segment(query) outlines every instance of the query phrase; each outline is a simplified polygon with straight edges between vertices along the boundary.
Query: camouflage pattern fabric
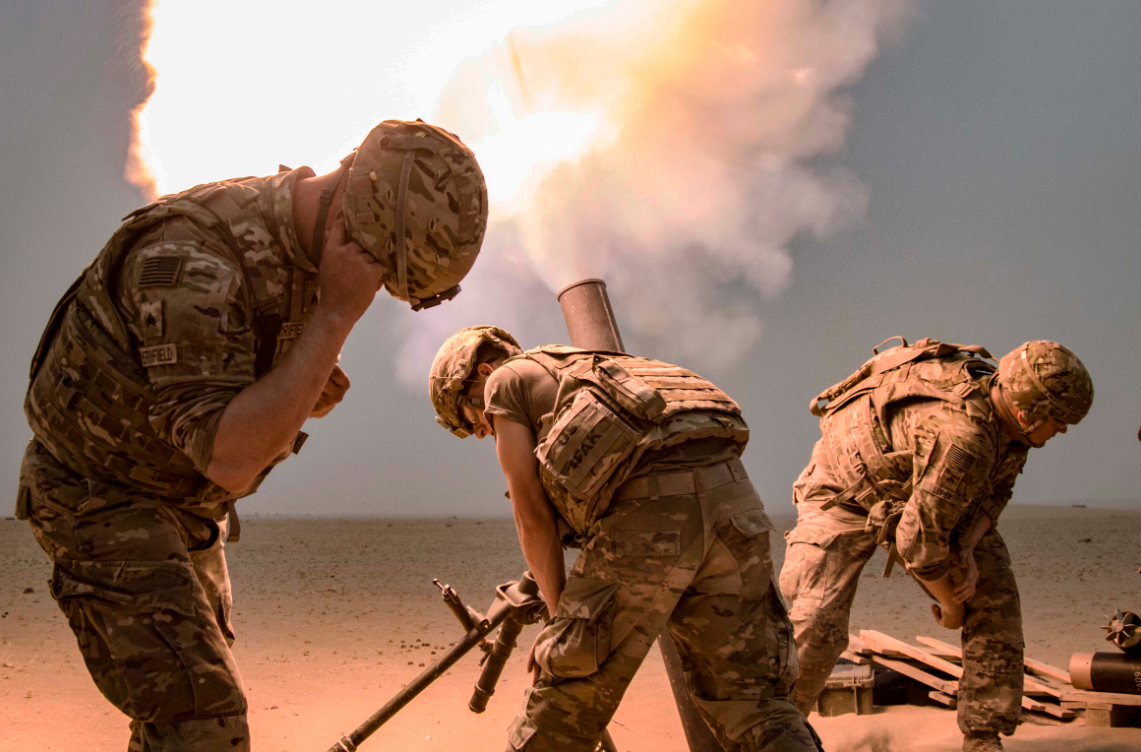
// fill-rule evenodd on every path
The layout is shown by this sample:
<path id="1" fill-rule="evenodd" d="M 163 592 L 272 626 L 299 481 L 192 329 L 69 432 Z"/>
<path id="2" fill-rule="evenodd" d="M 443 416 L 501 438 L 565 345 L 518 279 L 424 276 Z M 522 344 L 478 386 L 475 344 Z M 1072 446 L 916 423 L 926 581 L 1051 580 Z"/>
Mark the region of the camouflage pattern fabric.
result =
<path id="1" fill-rule="evenodd" d="M 583 535 L 605 511 L 615 491 L 630 475 L 645 452 L 666 448 L 697 439 L 720 438 L 734 440 L 742 451 L 748 442 L 748 428 L 735 401 L 715 385 L 684 367 L 621 353 L 609 353 L 556 345 L 536 348 L 517 355 L 542 365 L 560 384 L 552 420 L 535 433 L 542 485 L 553 505 L 574 530 Z"/>
<path id="2" fill-rule="evenodd" d="M 523 709 L 509 731 L 509 749 L 518 752 L 592 751 L 659 632 L 669 630 L 685 666 L 687 686 L 698 708 L 726 750 L 806 751 L 819 749 L 814 733 L 786 696 L 797 675 L 797 657 L 785 608 L 774 586 L 769 541 L 772 524 L 739 462 L 734 462 L 734 480 L 707 488 L 699 482 L 696 494 L 617 501 L 592 527 L 582 552 L 571 571 L 555 615 L 541 631 L 535 654 L 543 673 L 537 684 L 527 690 Z"/>
<path id="3" fill-rule="evenodd" d="M 784 597 L 792 604 L 790 614 L 793 623 L 800 662 L 800 676 L 790 695 L 798 708 L 806 714 L 812 711 L 839 656 L 848 648 L 849 618 L 861 572 L 877 548 L 875 534 L 867 531 L 859 515 L 838 513 L 834 510 L 814 513 L 811 502 L 799 508 L 798 526 L 788 534 L 788 550 L 779 580 Z M 1024 645 L 1019 595 L 1006 546 L 997 531 L 991 529 L 974 549 L 979 572 L 977 592 L 966 605 L 966 619 L 961 633 L 964 673 L 959 682 L 958 720 L 961 731 L 1013 734 L 1021 711 Z"/>
<path id="4" fill-rule="evenodd" d="M 26 513 L 38 542 L 54 563 L 50 589 L 75 634 L 88 671 L 105 697 L 132 720 L 130 750 L 137 752 L 172 752 L 189 749 L 249 750 L 246 705 L 239 672 L 229 647 L 234 637 L 229 621 L 231 597 L 223 550 L 226 523 L 195 517 L 159 499 L 88 481 L 63 468 L 36 440 L 29 445 L 21 475 L 21 485 L 28 490 Z"/>
<path id="5" fill-rule="evenodd" d="M 462 439 L 471 435 L 468 421 L 462 417 L 460 402 L 466 383 L 478 365 L 477 358 L 480 348 L 486 344 L 491 344 L 507 353 L 521 352 L 521 346 L 508 331 L 493 326 L 475 326 L 462 329 L 445 341 L 435 356 L 430 370 L 429 383 L 429 395 L 437 414 L 436 422 Z"/>
<path id="6" fill-rule="evenodd" d="M 1029 432 L 1050 417 L 1067 424 L 1078 424 L 1090 410 L 1094 395 L 1092 381 L 1084 365 L 1070 350 L 1055 342 L 1037 340 L 1026 343 L 1001 358 L 999 369 L 999 382 L 1005 395 L 1018 410 L 1022 411 L 1030 424 Z"/>
<path id="7" fill-rule="evenodd" d="M 343 204 L 352 237 L 390 271 L 384 287 L 395 297 L 415 303 L 453 288 L 469 272 L 479 253 L 487 223 L 488 200 L 484 177 L 472 152 L 452 133 L 420 121 L 389 120 L 380 124 L 365 138 L 353 162 Z"/>
<path id="8" fill-rule="evenodd" d="M 1025 463 L 1027 447 L 1004 440 L 992 415 L 979 404 L 971 411 L 952 401 L 912 399 L 883 411 L 889 422 L 878 432 L 878 450 L 890 457 L 907 456 L 911 472 L 909 479 L 869 477 L 868 483 L 911 488 L 910 495 L 897 505 L 889 502 L 867 509 L 852 497 L 852 476 L 858 433 L 842 428 L 870 409 L 861 399 L 849 403 L 820 421 L 824 437 L 816 443 L 810 462 L 793 487 L 799 521 L 787 535 L 788 549 L 779 585 L 790 604 L 802 672 L 791 696 L 806 713 L 815 703 L 836 661 L 848 644 L 849 617 L 861 571 L 878 544 L 895 545 L 910 574 L 929 581 L 943 576 L 953 566 L 958 535 L 984 513 L 995 522 L 1012 494 L 1014 481 Z M 974 550 L 980 574 L 976 595 L 967 603 L 967 620 L 962 632 L 965 670 L 958 708 L 962 728 L 1012 734 L 1020 711 L 1022 671 L 1011 672 L 1010 665 L 1021 666 L 1023 641 L 1018 593 L 1002 539 L 993 529 Z"/>
<path id="9" fill-rule="evenodd" d="M 35 434 L 65 465 L 89 477 L 162 496 L 198 514 L 220 516 L 223 502 L 239 497 L 209 482 L 202 474 L 208 462 L 218 419 L 228 402 L 284 356 L 303 329 L 318 299 L 316 269 L 298 244 L 292 216 L 293 185 L 313 172 L 305 168 L 268 177 L 212 183 L 160 200 L 131 214 L 80 279 L 74 299 L 64 301 L 46 335 L 24 409 Z M 268 469 L 244 494 L 253 493 Z"/>

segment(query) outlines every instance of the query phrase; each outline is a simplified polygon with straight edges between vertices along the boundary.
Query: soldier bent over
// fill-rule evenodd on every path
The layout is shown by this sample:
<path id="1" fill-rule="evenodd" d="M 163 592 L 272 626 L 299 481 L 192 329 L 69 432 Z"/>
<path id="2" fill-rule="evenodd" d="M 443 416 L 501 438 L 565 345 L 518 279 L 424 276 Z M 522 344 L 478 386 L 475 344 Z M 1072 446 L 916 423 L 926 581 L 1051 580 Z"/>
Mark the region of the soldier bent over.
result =
<path id="1" fill-rule="evenodd" d="M 942 627 L 962 630 L 964 675 L 959 683 L 958 719 L 967 752 L 1000 751 L 999 733 L 1013 734 L 1019 717 L 1023 683 L 1023 640 L 1019 596 L 1006 547 L 995 526 L 1032 446 L 1038 446 L 1083 418 L 1092 404 L 1093 387 L 1085 367 L 1069 350 L 1053 342 L 1032 341 L 1004 356 L 996 370 L 986 349 L 924 340 L 880 353 L 849 378 L 812 400 L 812 413 L 821 416 L 822 436 L 793 488 L 799 521 L 787 535 L 788 550 L 779 585 L 790 602 L 802 673 L 791 695 L 802 712 L 810 712 L 848 639 L 849 616 L 861 570 L 879 545 L 884 545 L 937 602 L 931 608 Z"/>
<path id="2" fill-rule="evenodd" d="M 50 591 L 69 621 L 89 671 L 103 695 L 132 719 L 130 750 L 249 750 L 247 704 L 232 652 L 231 598 L 222 540 L 234 526 L 233 501 L 253 493 L 272 467 L 301 447 L 303 422 L 331 411 L 350 385 L 337 364 L 342 344 L 381 286 L 417 310 L 453 296 L 479 251 L 487 216 L 486 189 L 472 153 L 448 132 L 421 122 L 385 121 L 334 172 L 318 177 L 309 168 L 209 184 L 161 199 L 132 213 L 58 304 L 34 359 L 25 410 L 34 435 L 24 458 L 17 509 L 54 563 Z"/>
<path id="3" fill-rule="evenodd" d="M 496 327 L 473 327 L 459 332 L 442 345 L 431 368 L 430 390 L 438 421 L 458 436 L 493 436 L 511 499 L 522 550 L 553 617 L 539 633 L 529 659 L 537 677 L 509 734 L 510 749 L 524 752 L 585 751 L 594 749 L 634 675 L 661 630 L 668 629 L 680 653 L 688 688 L 698 708 L 726 750 L 807 751 L 819 749 L 815 734 L 786 696 L 797 675 L 797 658 L 788 616 L 774 585 L 769 539 L 772 525 L 738 457 L 749 435 L 736 403 L 712 384 L 683 368 L 624 354 L 548 346 L 522 352 L 512 335 Z M 578 534 L 583 550 L 567 577 L 557 519 Z"/>

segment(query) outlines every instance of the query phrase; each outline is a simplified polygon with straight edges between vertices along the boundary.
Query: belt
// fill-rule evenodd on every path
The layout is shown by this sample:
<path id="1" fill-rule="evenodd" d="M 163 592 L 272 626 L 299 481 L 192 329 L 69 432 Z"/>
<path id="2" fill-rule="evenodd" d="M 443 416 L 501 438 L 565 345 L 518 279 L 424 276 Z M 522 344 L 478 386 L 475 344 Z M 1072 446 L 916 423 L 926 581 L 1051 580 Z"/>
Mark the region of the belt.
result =
<path id="1" fill-rule="evenodd" d="M 690 495 L 729 483 L 744 480 L 747 476 L 743 465 L 739 459 L 732 460 L 690 470 L 651 474 L 629 480 L 617 489 L 613 497 L 615 502 L 646 498 L 655 499 L 666 496 Z"/>

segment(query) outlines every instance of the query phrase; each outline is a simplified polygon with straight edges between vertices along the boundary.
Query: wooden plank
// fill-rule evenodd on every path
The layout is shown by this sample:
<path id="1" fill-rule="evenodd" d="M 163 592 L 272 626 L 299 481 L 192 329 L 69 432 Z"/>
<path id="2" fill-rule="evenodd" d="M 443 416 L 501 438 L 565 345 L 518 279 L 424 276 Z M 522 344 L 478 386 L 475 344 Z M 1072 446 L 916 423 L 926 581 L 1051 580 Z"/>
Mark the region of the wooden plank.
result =
<path id="1" fill-rule="evenodd" d="M 861 630 L 860 637 L 871 647 L 875 648 L 882 647 L 902 653 L 908 657 L 926 664 L 931 667 L 957 678 L 962 676 L 963 670 L 961 666 L 937 657 L 922 648 L 917 647 L 874 630 Z"/>
<path id="2" fill-rule="evenodd" d="M 1027 676 L 1024 681 L 1024 692 L 1032 696 L 1048 696 L 1059 698 L 1071 689 L 1068 684 L 1065 688 L 1059 687 L 1042 680 Z M 956 658 L 962 659 L 962 649 L 936 639 L 920 635 L 915 638 L 920 643 Z"/>
<path id="3" fill-rule="evenodd" d="M 869 652 L 863 641 L 855 635 L 849 634 L 849 644 L 848 649 L 843 652 L 840 657 L 860 665 L 869 665 L 870 659 L 861 653 Z"/>
<path id="4" fill-rule="evenodd" d="M 886 668 L 892 669 L 921 683 L 948 694 L 953 694 L 957 692 L 958 682 L 941 679 L 916 667 L 901 661 L 876 655 L 872 657 L 873 662 Z"/>
<path id="5" fill-rule="evenodd" d="M 1024 658 L 1025 666 L 1031 671 L 1056 680 L 1060 682 L 1067 687 L 1072 686 L 1068 671 L 1064 671 L 1045 663 L 1028 658 Z"/>
<path id="6" fill-rule="evenodd" d="M 935 669 L 951 675 L 957 679 L 962 677 L 963 671 L 962 667 L 937 657 L 923 649 L 906 643 L 874 630 L 861 630 L 860 635 L 861 639 L 872 648 L 877 649 L 881 646 L 902 652 L 906 655 Z M 1040 712 L 1048 712 L 1044 704 L 1024 695 L 1021 704 L 1024 708 Z"/>
<path id="7" fill-rule="evenodd" d="M 1075 717 L 1075 713 L 1071 710 L 1052 703 L 1042 703 L 1042 711 L 1054 717 L 1065 720 L 1073 719 Z"/>
<path id="8" fill-rule="evenodd" d="M 928 694 L 929 698 L 946 706 L 951 709 L 955 709 L 957 706 L 957 697 L 938 691 L 932 691 Z"/>
<path id="9" fill-rule="evenodd" d="M 962 652 L 961 648 L 939 640 L 925 636 L 920 635 L 915 638 L 918 642 L 934 650 L 937 656 L 947 658 L 953 658 L 960 661 L 962 660 Z"/>
<path id="10" fill-rule="evenodd" d="M 1072 702 L 1083 702 L 1089 704 L 1103 704 L 1137 706 L 1141 706 L 1141 695 L 1118 693 L 1112 693 L 1078 690 L 1074 690 L 1063 695 L 1061 700 Z"/>

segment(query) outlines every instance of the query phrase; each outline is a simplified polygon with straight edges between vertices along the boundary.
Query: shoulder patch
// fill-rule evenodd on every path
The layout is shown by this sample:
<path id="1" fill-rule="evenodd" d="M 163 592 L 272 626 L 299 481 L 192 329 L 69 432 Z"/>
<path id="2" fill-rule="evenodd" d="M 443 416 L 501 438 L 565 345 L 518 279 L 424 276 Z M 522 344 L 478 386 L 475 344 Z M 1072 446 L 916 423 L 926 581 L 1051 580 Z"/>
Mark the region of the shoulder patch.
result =
<path id="1" fill-rule="evenodd" d="M 177 284 L 185 260 L 184 256 L 159 256 L 146 259 L 143 263 L 138 284 L 138 288 L 159 287 L 169 287 Z"/>
<path id="2" fill-rule="evenodd" d="M 162 344 L 153 346 L 140 348 L 139 353 L 141 365 L 147 368 L 164 365 L 174 364 L 178 362 L 178 352 L 176 344 Z"/>
<path id="3" fill-rule="evenodd" d="M 964 472 L 968 471 L 975 463 L 978 460 L 976 456 L 968 452 L 958 445 L 952 445 L 949 449 L 946 456 L 947 462 L 955 466 Z"/>

